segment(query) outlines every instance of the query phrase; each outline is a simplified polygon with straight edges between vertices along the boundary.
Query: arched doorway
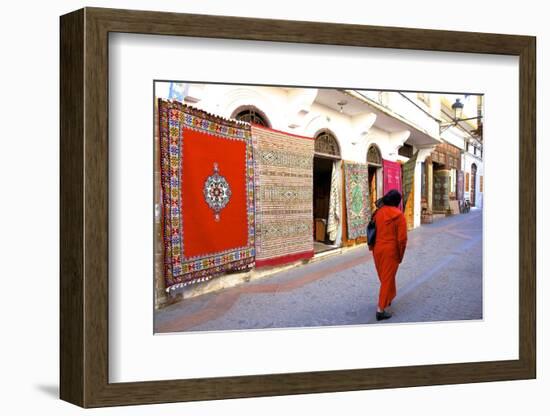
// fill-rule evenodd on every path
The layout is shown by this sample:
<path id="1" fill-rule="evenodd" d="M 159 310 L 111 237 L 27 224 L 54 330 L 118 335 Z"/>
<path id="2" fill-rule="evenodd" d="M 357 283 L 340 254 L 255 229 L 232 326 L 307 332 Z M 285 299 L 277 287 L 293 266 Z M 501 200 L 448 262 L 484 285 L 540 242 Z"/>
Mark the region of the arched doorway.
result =
<path id="1" fill-rule="evenodd" d="M 266 127 L 272 127 L 264 112 L 253 106 L 246 106 L 244 107 L 240 107 L 233 112 L 232 118 L 241 121 L 250 123 L 255 124 Z"/>
<path id="2" fill-rule="evenodd" d="M 477 170 L 477 166 L 474 162 L 471 167 L 471 183 L 470 198 L 470 202 L 471 206 L 475 206 L 476 204 L 476 182 Z"/>
<path id="3" fill-rule="evenodd" d="M 382 196 L 383 177 L 382 168 L 382 158 L 381 153 L 377 145 L 372 144 L 368 147 L 367 154 L 368 176 L 370 204 L 371 212 L 373 212 L 376 208 L 375 204 L 376 200 Z"/>
<path id="4" fill-rule="evenodd" d="M 333 133 L 327 130 L 323 130 L 315 135 L 313 177 L 313 209 L 315 253 L 326 251 L 337 247 L 340 212 L 341 189 L 341 176 L 339 176 L 341 156 L 340 148 L 337 140 Z"/>

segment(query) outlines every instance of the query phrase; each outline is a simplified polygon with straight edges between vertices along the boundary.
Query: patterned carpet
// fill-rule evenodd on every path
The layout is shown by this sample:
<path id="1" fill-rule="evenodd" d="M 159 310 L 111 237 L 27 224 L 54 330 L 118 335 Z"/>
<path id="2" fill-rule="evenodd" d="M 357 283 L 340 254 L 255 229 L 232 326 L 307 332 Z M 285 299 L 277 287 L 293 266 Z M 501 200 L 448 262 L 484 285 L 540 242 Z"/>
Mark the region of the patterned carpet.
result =
<path id="1" fill-rule="evenodd" d="M 177 102 L 162 100 L 158 101 L 161 168 L 162 222 L 164 249 L 164 276 L 167 289 L 171 290 L 189 284 L 203 281 L 230 270 L 241 270 L 252 266 L 254 261 L 254 214 L 252 149 L 250 125 L 220 118 Z"/>
<path id="2" fill-rule="evenodd" d="M 370 213 L 369 191 L 368 182 L 368 166 L 364 164 L 345 162 L 344 167 L 346 206 L 347 230 L 347 238 L 351 240 L 360 237 L 366 237 L 366 229 Z"/>
<path id="3" fill-rule="evenodd" d="M 256 267 L 281 264 L 313 256 L 313 164 L 314 140 L 310 138 L 294 135 L 253 125 L 252 132 L 254 152 L 256 231 Z"/>

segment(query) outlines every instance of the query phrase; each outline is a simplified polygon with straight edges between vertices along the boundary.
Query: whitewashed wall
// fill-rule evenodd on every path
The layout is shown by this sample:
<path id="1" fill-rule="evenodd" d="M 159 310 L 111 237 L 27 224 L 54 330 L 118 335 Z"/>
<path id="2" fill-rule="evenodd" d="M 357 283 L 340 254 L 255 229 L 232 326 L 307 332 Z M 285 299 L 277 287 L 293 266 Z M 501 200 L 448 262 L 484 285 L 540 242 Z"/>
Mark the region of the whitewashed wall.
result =
<path id="1" fill-rule="evenodd" d="M 237 85 L 209 84 L 190 84 L 185 99 L 187 103 L 207 112 L 230 118 L 240 109 L 247 107 L 254 107 L 264 115 L 271 128 L 310 137 L 316 136 L 320 131 L 327 130 L 333 134 L 339 145 L 342 159 L 365 164 L 368 147 L 373 144 L 379 148 L 382 158 L 387 160 L 405 162 L 408 158 L 398 155 L 398 150 L 411 135 L 405 124 L 402 131 L 387 132 L 377 124 L 375 113 L 370 112 L 365 104 L 365 112 L 354 116 L 350 116 L 330 108 L 315 101 L 317 96 L 317 89 L 288 89 L 277 87 L 268 87 Z M 434 120 L 402 96 L 394 92 L 380 93 L 372 91 L 368 93 L 401 116 L 413 122 L 421 128 L 434 134 L 437 124 Z M 420 226 L 421 204 L 421 164 L 430 153 L 430 149 L 422 149 L 415 165 L 414 205 L 414 227 Z M 429 105 L 418 100 L 416 94 L 408 93 L 407 96 L 432 114 L 440 111 L 440 99 L 430 99 Z M 169 83 L 156 83 L 156 93 L 158 97 L 169 98 Z M 461 147 L 465 144 L 463 138 L 449 130 L 447 134 L 449 142 Z"/>
<path id="2" fill-rule="evenodd" d="M 465 139 L 464 132 L 461 132 L 461 130 L 455 127 L 451 127 L 442 132 L 441 138 L 447 142 L 463 150 L 465 146 Z"/>

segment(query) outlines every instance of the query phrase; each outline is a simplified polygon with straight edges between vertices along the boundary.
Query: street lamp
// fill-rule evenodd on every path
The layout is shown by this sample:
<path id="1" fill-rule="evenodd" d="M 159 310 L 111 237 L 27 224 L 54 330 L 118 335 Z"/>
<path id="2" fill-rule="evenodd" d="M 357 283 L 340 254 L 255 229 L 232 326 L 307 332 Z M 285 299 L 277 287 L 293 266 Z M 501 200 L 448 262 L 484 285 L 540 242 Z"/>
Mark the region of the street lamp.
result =
<path id="1" fill-rule="evenodd" d="M 337 102 L 337 104 L 340 108 L 339 112 L 342 113 L 343 113 L 343 109 L 344 107 L 347 103 L 346 99 L 341 101 Z"/>
<path id="2" fill-rule="evenodd" d="M 455 114 L 454 120 L 459 121 L 457 120 L 461 119 L 464 106 L 464 105 L 460 100 L 460 98 L 456 98 L 456 99 L 455 103 L 452 104 L 452 108 L 454 111 L 454 116 Z"/>
<path id="3" fill-rule="evenodd" d="M 482 119 L 482 115 L 478 116 L 466 118 L 462 118 L 464 105 L 460 100 L 460 98 L 456 98 L 455 102 L 451 106 L 454 112 L 454 117 L 447 115 L 453 120 L 448 123 L 440 123 L 440 134 L 449 128 L 453 126 L 457 126 L 459 122 L 477 119 L 478 120 Z"/>

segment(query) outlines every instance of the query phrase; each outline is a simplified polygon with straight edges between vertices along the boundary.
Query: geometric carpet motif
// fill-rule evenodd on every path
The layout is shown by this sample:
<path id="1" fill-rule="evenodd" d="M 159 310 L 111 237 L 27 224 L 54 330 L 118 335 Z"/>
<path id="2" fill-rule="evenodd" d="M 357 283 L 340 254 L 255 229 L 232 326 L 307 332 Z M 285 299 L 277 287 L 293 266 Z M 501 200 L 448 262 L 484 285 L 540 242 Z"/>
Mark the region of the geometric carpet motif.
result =
<path id="1" fill-rule="evenodd" d="M 286 133 L 263 127 L 252 125 L 252 136 L 254 156 L 254 184 L 256 226 L 255 245 L 256 267 L 282 264 L 313 256 L 313 167 L 314 139 Z"/>

